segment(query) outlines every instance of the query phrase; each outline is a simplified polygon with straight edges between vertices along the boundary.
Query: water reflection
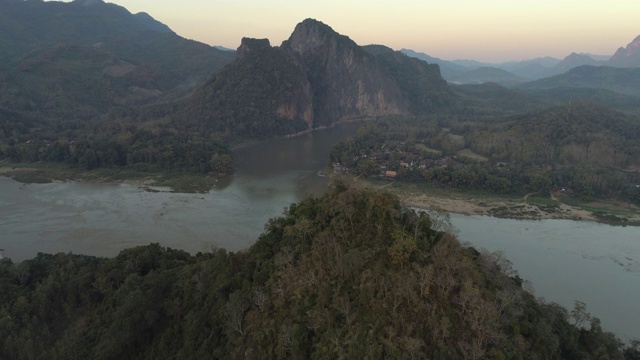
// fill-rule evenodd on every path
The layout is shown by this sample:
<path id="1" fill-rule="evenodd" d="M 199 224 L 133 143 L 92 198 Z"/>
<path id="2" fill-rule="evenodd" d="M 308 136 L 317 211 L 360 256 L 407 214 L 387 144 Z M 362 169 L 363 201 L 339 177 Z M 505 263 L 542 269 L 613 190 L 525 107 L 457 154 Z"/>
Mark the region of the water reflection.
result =
<path id="1" fill-rule="evenodd" d="M 326 186 L 326 179 L 318 176 L 317 172 L 326 164 L 329 151 L 334 143 L 356 131 L 359 124 L 345 124 L 341 126 L 285 140 L 273 140 L 240 149 L 235 153 L 236 171 L 234 175 L 220 180 L 216 188 L 206 194 L 178 194 L 167 192 L 145 192 L 136 186 L 123 184 L 62 183 L 25 185 L 0 176 L 0 247 L 5 249 L 5 255 L 17 261 L 33 257 L 39 252 L 69 252 L 103 256 L 114 256 L 124 248 L 156 242 L 166 246 L 183 249 L 193 253 L 209 250 L 213 245 L 236 251 L 247 247 L 257 239 L 269 218 L 280 215 L 283 208 L 309 194 L 322 191 Z"/>
<path id="2" fill-rule="evenodd" d="M 483 216 L 468 216 L 452 214 L 451 220 L 459 232 L 459 238 L 478 248 L 485 248 L 491 251 L 503 251 L 521 277 L 532 282 L 536 295 L 558 303 L 569 309 L 573 308 L 574 301 L 579 300 L 587 303 L 587 310 L 601 319 L 603 328 L 614 332 L 623 339 L 640 338 L 640 267 L 640 227 L 616 227 L 596 223 L 565 220 L 553 220 L 535 221 L 500 219 Z"/>

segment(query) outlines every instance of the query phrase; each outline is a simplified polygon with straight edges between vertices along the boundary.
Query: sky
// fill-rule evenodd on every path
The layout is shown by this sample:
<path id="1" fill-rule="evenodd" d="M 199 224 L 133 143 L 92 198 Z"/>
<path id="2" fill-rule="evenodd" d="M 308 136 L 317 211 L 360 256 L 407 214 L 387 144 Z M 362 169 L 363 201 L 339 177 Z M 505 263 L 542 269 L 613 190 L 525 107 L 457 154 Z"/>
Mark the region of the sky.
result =
<path id="1" fill-rule="evenodd" d="M 389 0 L 385 1 L 367 0 L 125 0 L 105 0 L 125 7 L 132 13 L 144 11 L 170 27 L 181 36 L 210 44 L 234 49 L 238 47 L 242 37 L 268 38 L 272 45 L 278 45 L 289 37 L 296 24 L 307 18 L 319 20 L 361 45 L 382 44 L 397 50 L 407 48 L 447 60 L 468 59 L 490 62 L 528 59 L 543 56 L 563 58 L 572 52 L 611 55 L 620 47 L 624 47 L 640 34 L 640 0 Z"/>

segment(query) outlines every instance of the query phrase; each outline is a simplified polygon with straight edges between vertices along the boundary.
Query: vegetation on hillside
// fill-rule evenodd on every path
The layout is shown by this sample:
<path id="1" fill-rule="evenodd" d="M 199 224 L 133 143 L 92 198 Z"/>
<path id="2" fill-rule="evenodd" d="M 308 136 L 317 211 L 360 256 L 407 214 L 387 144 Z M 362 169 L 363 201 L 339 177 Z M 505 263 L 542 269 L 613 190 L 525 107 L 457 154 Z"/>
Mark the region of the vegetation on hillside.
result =
<path id="1" fill-rule="evenodd" d="M 574 103 L 566 106 L 509 117 L 498 116 L 481 118 L 456 116 L 439 116 L 412 118 L 385 118 L 362 129 L 354 136 L 336 145 L 331 154 L 331 161 L 354 172 L 368 176 L 392 177 L 403 181 L 435 183 L 443 186 L 477 190 L 482 189 L 493 192 L 523 194 L 533 192 L 561 191 L 584 198 L 601 197 L 613 197 L 640 203 L 640 177 L 639 170 L 640 146 L 637 140 L 640 135 L 640 123 L 633 118 L 590 103 Z M 386 171 L 396 172 L 389 176 Z"/>
<path id="2" fill-rule="evenodd" d="M 338 184 L 325 195 L 290 205 L 281 217 L 270 219 L 258 241 L 246 251 L 235 253 L 220 250 L 192 255 L 155 244 L 124 250 L 115 259 L 66 254 L 43 254 L 15 265 L 8 259 L 0 260 L 0 357 L 10 359 L 150 359 L 165 358 L 202 359 L 279 358 L 314 359 L 347 358 L 395 359 L 418 358 L 445 359 L 639 359 L 638 343 L 627 347 L 600 326 L 599 320 L 590 316 L 581 302 L 570 312 L 555 304 L 541 303 L 522 288 L 522 281 L 503 257 L 461 246 L 454 236 L 434 228 L 432 218 L 404 207 L 390 193 L 362 190 Z"/>
<path id="3" fill-rule="evenodd" d="M 218 137 L 166 128 L 161 121 L 140 121 L 132 107 L 154 102 L 172 100 L 182 96 L 233 59 L 234 53 L 221 51 L 204 44 L 180 38 L 164 25 L 145 14 L 132 15 L 126 9 L 110 3 L 76 1 L 71 3 L 3 0 L 0 17 L 0 158 L 15 162 L 55 162 L 83 169 L 102 167 L 128 167 L 141 170 L 150 170 L 228 173 L 231 169 L 231 157 L 226 143 Z"/>

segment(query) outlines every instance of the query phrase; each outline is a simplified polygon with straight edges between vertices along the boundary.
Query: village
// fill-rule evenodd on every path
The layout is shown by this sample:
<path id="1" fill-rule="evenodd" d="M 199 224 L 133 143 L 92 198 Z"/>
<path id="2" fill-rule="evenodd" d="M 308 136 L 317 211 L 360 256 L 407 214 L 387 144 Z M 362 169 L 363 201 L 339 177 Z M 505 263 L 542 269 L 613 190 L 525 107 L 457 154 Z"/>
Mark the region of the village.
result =
<path id="1" fill-rule="evenodd" d="M 508 189 L 509 183 L 505 176 L 509 173 L 508 163 L 498 162 L 489 166 L 488 159 L 467 149 L 460 150 L 453 155 L 446 155 L 441 151 L 430 148 L 422 143 L 408 145 L 404 142 L 385 142 L 383 145 L 372 151 L 348 155 L 344 154 L 333 159 L 332 169 L 334 173 L 349 173 L 382 179 L 390 179 L 410 182 L 431 181 L 450 186 L 473 187 L 481 184 L 482 177 L 487 177 L 498 190 L 504 191 Z"/>

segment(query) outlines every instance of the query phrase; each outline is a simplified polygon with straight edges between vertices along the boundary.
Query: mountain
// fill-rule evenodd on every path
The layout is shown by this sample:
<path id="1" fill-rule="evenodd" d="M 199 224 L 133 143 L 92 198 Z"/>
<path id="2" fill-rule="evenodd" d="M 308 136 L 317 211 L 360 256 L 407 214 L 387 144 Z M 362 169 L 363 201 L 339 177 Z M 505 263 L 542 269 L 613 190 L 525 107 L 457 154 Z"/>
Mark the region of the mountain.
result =
<path id="1" fill-rule="evenodd" d="M 557 74 L 560 74 L 579 66 L 587 65 L 592 66 L 602 65 L 602 63 L 593 59 L 589 56 L 584 54 L 578 54 L 574 52 L 566 57 L 559 63 L 553 67 L 553 71 L 557 72 Z"/>
<path id="2" fill-rule="evenodd" d="M 488 67 L 494 65 L 492 64 L 478 61 L 470 59 L 458 59 L 451 61 L 454 63 L 467 68 L 472 69 L 483 67 Z"/>
<path id="3" fill-rule="evenodd" d="M 234 58 L 234 54 L 218 50 L 204 44 L 182 38 L 146 13 L 132 14 L 122 7 L 100 1 L 74 1 L 70 3 L 33 1 L 3 0 L 0 15 L 0 79 L 0 107 L 8 108 L 31 117 L 57 121 L 87 120 L 118 107 L 176 98 L 184 95 L 195 86 Z"/>
<path id="4" fill-rule="evenodd" d="M 574 68 L 563 74 L 550 77 L 519 85 L 517 86 L 523 89 L 535 90 L 548 89 L 563 87 L 604 89 L 616 92 L 635 96 L 640 95 L 640 89 L 637 84 L 640 84 L 640 68 L 617 68 L 606 66 L 585 66 L 587 65 Z"/>
<path id="5" fill-rule="evenodd" d="M 2 10 L 0 14 L 0 45 L 4 53 L 19 55 L 26 52 L 59 44 L 92 45 L 110 38 L 130 37 L 145 31 L 167 32 L 174 33 L 165 25 L 160 23 L 145 13 L 134 15 L 128 12 L 125 8 L 99 0 L 75 1 L 68 3 L 53 1 L 49 2 L 37 1 L 1 0 Z"/>
<path id="6" fill-rule="evenodd" d="M 444 60 L 419 52 L 409 49 L 402 49 L 399 51 L 408 56 L 419 59 L 425 61 L 430 64 L 437 64 L 440 68 L 442 77 L 446 80 L 449 80 L 450 77 L 457 74 L 461 72 L 468 71 L 469 69 L 468 67 L 457 64 L 451 61 Z"/>
<path id="7" fill-rule="evenodd" d="M 494 82 L 506 85 L 512 85 L 529 80 L 538 79 L 563 73 L 571 68 L 582 65 L 595 65 L 600 63 L 592 58 L 585 54 L 572 54 L 562 60 L 550 57 L 544 57 L 520 61 L 512 61 L 494 64 L 481 62 L 474 60 L 459 60 L 447 61 L 408 49 L 399 50 L 409 56 L 417 58 L 427 62 L 439 65 L 444 79 L 450 82 L 461 84 L 466 84 L 488 82 Z"/>
<path id="8" fill-rule="evenodd" d="M 608 62 L 608 66 L 627 67 L 640 67 L 640 36 L 637 36 L 632 42 L 628 44 L 626 48 L 619 48 L 611 58 Z"/>
<path id="9" fill-rule="evenodd" d="M 178 118 L 212 129 L 227 129 L 237 136 L 267 136 L 271 134 L 285 134 L 319 126 L 324 126 L 345 118 L 416 113 L 442 109 L 455 101 L 454 95 L 440 75 L 438 65 L 430 65 L 383 46 L 360 46 L 346 36 L 336 33 L 332 28 L 317 20 L 307 19 L 297 25 L 289 38 L 278 47 L 272 47 L 267 40 L 243 38 L 235 61 L 200 87 L 187 99 L 182 102 Z"/>
<path id="10" fill-rule="evenodd" d="M 478 84 L 488 82 L 494 82 L 506 85 L 510 85 L 526 81 L 526 80 L 505 70 L 482 63 L 466 60 L 447 61 L 408 49 L 402 49 L 399 51 L 408 56 L 419 59 L 431 64 L 436 64 L 440 67 L 442 77 L 449 82 L 459 84 Z"/>
<path id="11" fill-rule="evenodd" d="M 522 61 L 505 63 L 496 65 L 496 66 L 526 79 L 535 80 L 561 74 L 576 67 L 585 65 L 596 66 L 605 64 L 600 60 L 596 60 L 588 54 L 578 54 L 574 52 L 569 55 L 562 60 L 549 57 L 545 57 Z"/>

